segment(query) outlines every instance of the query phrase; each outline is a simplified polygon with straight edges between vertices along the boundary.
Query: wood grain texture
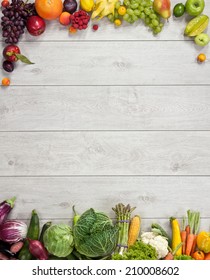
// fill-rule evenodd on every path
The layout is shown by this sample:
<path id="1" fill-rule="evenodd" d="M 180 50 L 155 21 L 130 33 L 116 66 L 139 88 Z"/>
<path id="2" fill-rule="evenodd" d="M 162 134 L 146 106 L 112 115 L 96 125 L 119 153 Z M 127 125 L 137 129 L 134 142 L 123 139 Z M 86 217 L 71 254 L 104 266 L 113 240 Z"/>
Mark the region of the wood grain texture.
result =
<path id="1" fill-rule="evenodd" d="M 210 175 L 210 132 L 66 132 L 8 133 L 2 132 L 0 135 L 0 174 L 5 176 L 24 175 L 94 175 Z"/>
<path id="2" fill-rule="evenodd" d="M 48 220 L 71 223 L 72 215 L 72 206 L 74 203 L 80 213 L 90 207 L 104 211 L 114 218 L 111 207 L 118 202 L 130 203 L 137 207 L 136 212 L 142 216 L 142 229 L 149 228 L 152 222 L 158 222 L 170 230 L 168 218 L 172 215 L 181 219 L 188 209 L 200 210 L 202 218 L 201 227 L 209 231 L 210 217 L 209 205 L 210 189 L 210 90 L 210 59 L 200 65 L 196 61 L 197 54 L 203 51 L 209 59 L 210 55 L 209 45 L 202 49 L 195 45 L 192 39 L 183 36 L 183 32 L 189 18 L 171 18 L 160 35 L 154 36 L 141 24 L 127 25 L 117 28 L 105 20 L 101 21 L 97 32 L 93 32 L 90 24 L 88 30 L 80 32 L 72 36 L 56 21 L 48 22 L 46 32 L 37 38 L 25 33 L 19 44 L 22 53 L 36 64 L 24 65 L 18 62 L 15 70 L 11 75 L 6 73 L 11 78 L 11 87 L 0 89 L 0 201 L 15 195 L 18 199 L 10 217 L 28 220 L 32 209 L 38 209 L 42 223 Z M 210 1 L 206 1 L 205 14 L 210 10 Z M 0 69 L 0 74 L 3 78 L 6 74 Z M 174 0 L 172 6 L 181 1 Z"/>
<path id="3" fill-rule="evenodd" d="M 47 87 L 43 86 L 37 87 L 27 87 L 11 87 L 9 94 L 6 92 L 0 95 L 0 131 L 25 131 L 30 130 L 34 131 L 41 130 L 116 130 L 210 130 L 210 87 L 199 86 L 177 87 L 160 86 L 152 87 L 131 87 L 127 86 L 123 87 L 103 87 L 99 86 L 81 87 Z"/>
<path id="4" fill-rule="evenodd" d="M 12 77 L 12 85 L 52 85 L 56 86 L 61 85 L 187 85 L 200 85 L 204 84 L 210 85 L 210 80 L 209 76 L 210 70 L 210 61 L 200 65 L 195 61 L 198 53 L 191 42 L 150 42 L 147 41 L 133 42 L 117 42 L 107 42 L 75 42 L 43 42 L 37 43 L 36 48 L 33 47 L 33 43 L 28 42 L 20 43 L 19 45 L 23 53 L 36 63 L 32 65 L 28 65 L 18 64 L 18 71 L 14 71 Z M 210 50 L 206 46 L 203 51 L 207 57 L 210 56 Z"/>
<path id="5" fill-rule="evenodd" d="M 74 204 L 79 214 L 92 207 L 95 209 L 106 212 L 113 218 L 115 217 L 112 207 L 121 202 L 136 207 L 135 214 L 139 213 L 143 219 L 169 219 L 170 215 L 178 218 L 182 218 L 188 209 L 199 210 L 202 218 L 208 219 L 210 226 L 209 195 L 210 177 L 118 177 L 101 177 L 67 177 L 63 178 L 49 177 L 38 178 L 34 177 L 30 177 L 26 178 L 22 177 L 17 178 L 5 177 L 0 177 L 1 200 L 12 196 L 16 196 L 16 203 L 14 208 L 11 213 L 11 217 L 17 218 L 19 217 L 27 219 L 34 208 L 39 212 L 40 218 L 45 219 L 69 219 L 73 217 L 72 207 Z"/>

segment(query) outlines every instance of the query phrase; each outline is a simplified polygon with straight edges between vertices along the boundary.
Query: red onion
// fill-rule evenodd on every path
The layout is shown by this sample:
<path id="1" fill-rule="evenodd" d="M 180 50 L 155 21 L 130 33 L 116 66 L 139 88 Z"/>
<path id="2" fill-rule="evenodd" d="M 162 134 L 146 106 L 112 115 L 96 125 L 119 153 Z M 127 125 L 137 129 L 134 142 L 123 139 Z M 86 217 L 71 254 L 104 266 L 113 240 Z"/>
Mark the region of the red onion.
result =
<path id="1" fill-rule="evenodd" d="M 47 260 L 48 258 L 48 253 L 42 242 L 41 242 L 38 240 L 32 240 L 28 238 L 27 239 L 29 242 L 29 250 L 32 255 L 36 258 L 40 260 Z"/>
<path id="2" fill-rule="evenodd" d="M 16 198 L 14 196 L 13 198 L 6 200 L 0 203 L 0 225 L 5 221 L 8 215 L 14 206 L 14 203 Z"/>
<path id="3" fill-rule="evenodd" d="M 17 220 L 8 220 L 1 225 L 0 226 L 0 240 L 1 240 L 10 244 L 15 243 L 25 238 L 27 233 L 27 226 L 24 222 Z"/>

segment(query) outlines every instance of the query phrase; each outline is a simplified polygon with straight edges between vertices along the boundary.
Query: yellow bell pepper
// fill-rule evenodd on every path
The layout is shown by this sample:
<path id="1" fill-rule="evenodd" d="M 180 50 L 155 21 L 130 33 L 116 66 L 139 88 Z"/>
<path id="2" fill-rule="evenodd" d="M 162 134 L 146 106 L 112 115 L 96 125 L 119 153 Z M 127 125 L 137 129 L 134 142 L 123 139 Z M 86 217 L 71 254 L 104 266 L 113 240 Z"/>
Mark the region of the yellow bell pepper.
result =
<path id="1" fill-rule="evenodd" d="M 205 253 L 209 253 L 210 251 L 210 232 L 202 231 L 199 234 L 198 232 L 197 239 L 197 245 L 198 249 L 204 252 Z"/>

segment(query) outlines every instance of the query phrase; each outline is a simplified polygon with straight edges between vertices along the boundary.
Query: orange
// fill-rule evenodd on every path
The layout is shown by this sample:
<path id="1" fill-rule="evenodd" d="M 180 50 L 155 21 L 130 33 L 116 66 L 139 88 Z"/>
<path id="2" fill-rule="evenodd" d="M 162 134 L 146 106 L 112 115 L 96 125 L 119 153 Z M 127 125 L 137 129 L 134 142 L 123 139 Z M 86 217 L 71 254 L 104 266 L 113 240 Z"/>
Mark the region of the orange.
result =
<path id="1" fill-rule="evenodd" d="M 59 17 L 61 14 L 63 10 L 63 4 L 62 0 L 35 0 L 35 8 L 37 12 L 40 17 L 46 20 L 53 20 Z"/>
<path id="2" fill-rule="evenodd" d="M 206 60 L 206 55 L 202 53 L 200 53 L 197 57 L 197 61 L 202 63 L 203 62 Z"/>
<path id="3" fill-rule="evenodd" d="M 2 86 L 9 86 L 10 84 L 10 79 L 8 78 L 3 78 L 2 81 Z"/>

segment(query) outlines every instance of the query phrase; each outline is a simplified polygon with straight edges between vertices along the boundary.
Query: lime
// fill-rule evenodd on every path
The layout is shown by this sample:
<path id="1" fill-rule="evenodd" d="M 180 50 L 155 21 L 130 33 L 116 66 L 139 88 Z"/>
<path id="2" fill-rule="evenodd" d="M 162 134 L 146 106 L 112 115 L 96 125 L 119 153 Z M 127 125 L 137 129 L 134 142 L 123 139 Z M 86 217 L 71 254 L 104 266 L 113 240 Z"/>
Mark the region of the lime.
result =
<path id="1" fill-rule="evenodd" d="M 180 17 L 184 14 L 185 10 L 185 5 L 181 3 L 179 3 L 175 5 L 173 11 L 173 15 L 176 17 Z"/>

